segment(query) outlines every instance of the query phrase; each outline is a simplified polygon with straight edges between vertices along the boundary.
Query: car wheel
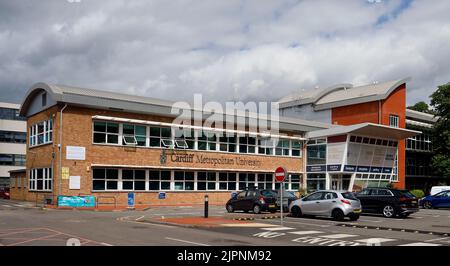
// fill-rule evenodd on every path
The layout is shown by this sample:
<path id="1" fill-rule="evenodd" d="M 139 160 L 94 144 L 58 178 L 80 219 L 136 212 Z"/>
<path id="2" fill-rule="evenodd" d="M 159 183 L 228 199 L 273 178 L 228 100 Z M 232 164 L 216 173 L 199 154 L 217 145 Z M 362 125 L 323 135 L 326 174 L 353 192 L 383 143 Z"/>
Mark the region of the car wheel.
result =
<path id="1" fill-rule="evenodd" d="M 255 206 L 254 204 L 253 211 L 256 215 L 257 214 L 261 213 L 261 207 L 260 206 L 256 204 Z"/>
<path id="2" fill-rule="evenodd" d="M 387 218 L 390 218 L 395 217 L 395 211 L 394 207 L 390 205 L 386 205 L 383 209 L 383 216 Z"/>
<path id="3" fill-rule="evenodd" d="M 360 217 L 360 215 L 358 214 L 354 214 L 350 216 L 349 217 L 351 221 L 357 221 Z"/>
<path id="4" fill-rule="evenodd" d="M 301 217 L 302 215 L 302 213 L 300 207 L 296 206 L 293 206 L 291 210 L 292 216 L 295 217 Z"/>
<path id="5" fill-rule="evenodd" d="M 432 209 L 433 207 L 431 203 L 432 202 L 426 201 L 423 205 L 425 209 Z"/>
<path id="6" fill-rule="evenodd" d="M 344 214 L 341 209 L 335 209 L 334 211 L 333 209 L 332 215 L 333 219 L 337 221 L 341 221 L 344 220 L 345 215 Z"/>
<path id="7" fill-rule="evenodd" d="M 230 204 L 229 203 L 226 207 L 226 208 L 228 212 L 229 213 L 233 213 L 234 211 L 234 209 L 232 205 Z"/>

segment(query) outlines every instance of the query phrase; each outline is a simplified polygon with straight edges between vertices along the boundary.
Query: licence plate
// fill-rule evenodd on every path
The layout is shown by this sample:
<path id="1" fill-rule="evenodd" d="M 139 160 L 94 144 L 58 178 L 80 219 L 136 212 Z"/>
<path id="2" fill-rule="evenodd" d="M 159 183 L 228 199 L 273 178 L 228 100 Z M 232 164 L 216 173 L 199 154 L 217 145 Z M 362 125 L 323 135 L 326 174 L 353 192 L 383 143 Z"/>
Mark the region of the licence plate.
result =
<path id="1" fill-rule="evenodd" d="M 413 201 L 410 203 L 414 204 L 417 204 L 417 201 Z"/>
<path id="2" fill-rule="evenodd" d="M 361 213 L 361 209 L 356 209 L 355 208 L 354 213 Z"/>
<path id="3" fill-rule="evenodd" d="M 269 205 L 269 208 L 273 208 L 277 207 L 273 204 Z"/>

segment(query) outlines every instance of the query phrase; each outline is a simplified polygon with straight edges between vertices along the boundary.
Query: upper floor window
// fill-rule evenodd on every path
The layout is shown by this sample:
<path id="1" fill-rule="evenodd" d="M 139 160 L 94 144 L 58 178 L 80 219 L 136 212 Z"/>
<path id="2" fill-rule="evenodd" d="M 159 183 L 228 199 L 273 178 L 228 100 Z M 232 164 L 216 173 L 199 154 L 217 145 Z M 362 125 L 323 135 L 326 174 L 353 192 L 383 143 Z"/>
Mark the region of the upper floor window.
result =
<path id="1" fill-rule="evenodd" d="M 169 127 L 156 127 L 152 126 L 151 128 L 150 126 L 150 146 L 153 147 L 168 147 L 173 146 L 173 142 L 171 139 L 171 128 Z"/>
<path id="2" fill-rule="evenodd" d="M 22 132 L 4 131 L 0 131 L 0 142 L 10 143 L 14 143 L 25 144 L 26 142 L 26 133 Z"/>
<path id="3" fill-rule="evenodd" d="M 399 126 L 399 116 L 395 115 L 390 115 L 389 118 L 389 125 L 392 127 L 398 128 Z"/>
<path id="4" fill-rule="evenodd" d="M 20 117 L 19 111 L 18 109 L 4 108 L 0 108 L 0 119 L 9 120 L 13 120 L 26 121 L 26 118 L 21 116 Z"/>
<path id="5" fill-rule="evenodd" d="M 47 93 L 44 93 L 41 95 L 42 107 L 45 107 L 47 104 Z"/>
<path id="6" fill-rule="evenodd" d="M 53 140 L 53 123 L 52 119 L 48 119 L 50 120 L 43 121 L 33 125 L 30 128 L 30 137 L 29 141 L 30 147 L 51 143 Z"/>
<path id="7" fill-rule="evenodd" d="M 128 124 L 124 124 L 123 127 L 123 136 L 124 144 L 129 145 L 127 144 L 131 144 L 139 146 L 146 146 L 146 127 L 144 126 Z M 132 143 L 129 143 L 131 139 Z"/>
<path id="8" fill-rule="evenodd" d="M 25 155 L 15 154 L 0 154 L 0 165 L 9 166 L 25 166 L 26 161 L 25 160 L 26 156 Z"/>
<path id="9" fill-rule="evenodd" d="M 93 142 L 101 144 L 105 143 L 112 144 L 119 144 L 119 124 L 117 123 L 99 121 L 95 121 L 94 124 L 94 129 Z"/>

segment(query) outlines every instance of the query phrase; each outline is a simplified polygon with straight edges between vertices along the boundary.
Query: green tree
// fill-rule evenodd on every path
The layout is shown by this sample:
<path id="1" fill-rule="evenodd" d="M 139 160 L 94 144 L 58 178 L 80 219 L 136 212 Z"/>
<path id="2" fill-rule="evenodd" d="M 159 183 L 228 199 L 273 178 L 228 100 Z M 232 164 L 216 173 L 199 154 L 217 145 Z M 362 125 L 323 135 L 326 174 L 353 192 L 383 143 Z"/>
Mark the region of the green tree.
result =
<path id="1" fill-rule="evenodd" d="M 422 101 L 419 102 L 412 106 L 408 106 L 407 108 L 411 110 L 413 110 L 426 113 L 432 113 L 432 110 L 430 110 L 429 106 L 426 102 Z"/>
<path id="2" fill-rule="evenodd" d="M 438 90 L 431 95 L 431 105 L 434 109 L 435 113 L 439 118 L 434 127 L 433 134 L 433 145 L 435 153 L 432 159 L 432 164 L 435 172 L 439 175 L 446 178 L 450 178 L 450 83 L 439 86 Z"/>

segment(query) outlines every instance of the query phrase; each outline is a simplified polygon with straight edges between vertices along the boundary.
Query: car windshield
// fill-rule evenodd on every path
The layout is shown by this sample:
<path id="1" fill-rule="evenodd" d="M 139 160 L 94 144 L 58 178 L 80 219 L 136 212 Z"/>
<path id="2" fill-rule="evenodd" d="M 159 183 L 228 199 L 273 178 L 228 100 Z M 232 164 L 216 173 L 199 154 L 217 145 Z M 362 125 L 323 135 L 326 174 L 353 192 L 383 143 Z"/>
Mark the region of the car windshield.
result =
<path id="1" fill-rule="evenodd" d="M 262 196 L 265 197 L 276 197 L 276 195 L 277 195 L 275 191 L 267 190 L 262 190 L 261 193 Z"/>
<path id="2" fill-rule="evenodd" d="M 286 198 L 295 197 L 295 196 L 292 192 L 284 191 L 283 192 L 283 197 Z M 279 195 L 279 191 L 273 191 L 277 196 Z"/>
<path id="3" fill-rule="evenodd" d="M 354 193 L 350 192 L 344 192 L 346 193 L 342 193 L 342 195 L 345 199 L 356 200 L 357 200 L 357 199 Z"/>
<path id="4" fill-rule="evenodd" d="M 407 198 L 415 198 L 417 197 L 413 195 L 410 191 L 406 190 L 401 190 L 400 193 L 401 195 Z"/>

